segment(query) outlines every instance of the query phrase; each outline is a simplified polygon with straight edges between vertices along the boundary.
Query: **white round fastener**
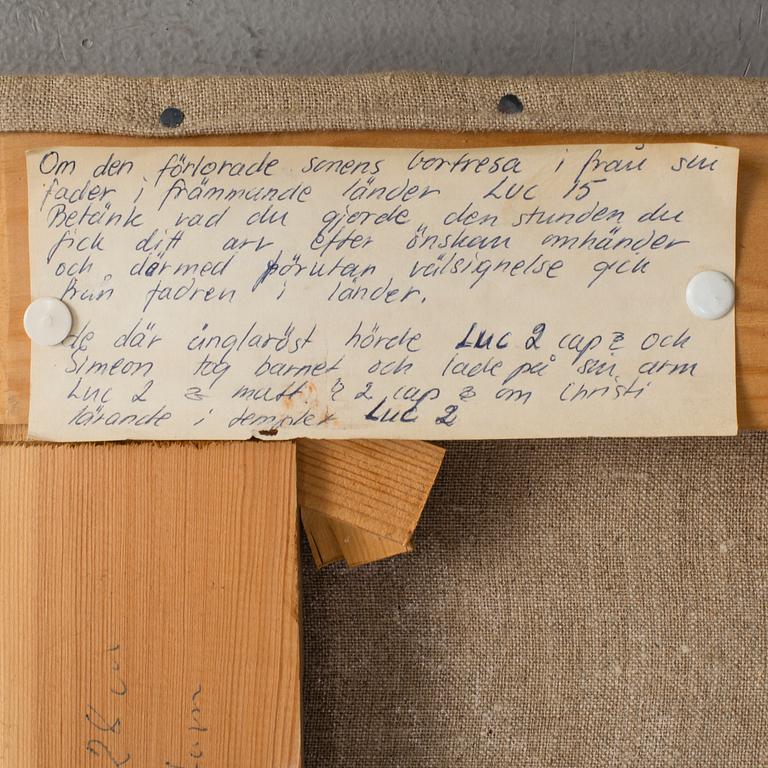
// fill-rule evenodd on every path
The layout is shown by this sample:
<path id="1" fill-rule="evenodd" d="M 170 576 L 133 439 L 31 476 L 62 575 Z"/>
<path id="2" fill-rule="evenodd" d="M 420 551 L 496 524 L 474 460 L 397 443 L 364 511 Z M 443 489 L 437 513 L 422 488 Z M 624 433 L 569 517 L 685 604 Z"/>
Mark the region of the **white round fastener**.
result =
<path id="1" fill-rule="evenodd" d="M 59 344 L 69 335 L 72 325 L 72 318 L 69 308 L 60 300 L 50 297 L 35 299 L 26 309 L 23 320 L 25 330 L 30 339 L 37 344 L 44 346 L 53 346 Z"/>
<path id="2" fill-rule="evenodd" d="M 691 313 L 703 319 L 712 320 L 721 318 L 730 312 L 734 305 L 735 297 L 735 290 L 733 282 L 728 276 L 718 271 L 705 271 L 697 274 L 689 282 L 686 289 L 686 300 Z"/>

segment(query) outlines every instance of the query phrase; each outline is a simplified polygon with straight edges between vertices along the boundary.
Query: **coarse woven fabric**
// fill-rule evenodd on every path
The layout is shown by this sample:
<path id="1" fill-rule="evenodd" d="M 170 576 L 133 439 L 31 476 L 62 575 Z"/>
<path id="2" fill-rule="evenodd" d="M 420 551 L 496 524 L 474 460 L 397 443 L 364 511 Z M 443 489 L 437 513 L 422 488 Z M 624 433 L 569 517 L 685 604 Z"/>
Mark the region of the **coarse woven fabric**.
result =
<path id="1" fill-rule="evenodd" d="M 416 535 L 414 553 L 352 571 L 335 566 L 316 573 L 305 544 L 303 551 L 305 768 L 492 768 L 511 766 L 515 768 L 760 768 L 768 765 L 768 434 L 745 433 L 733 438 L 560 440 L 448 443 L 446 459 Z"/>
<path id="2" fill-rule="evenodd" d="M 540 77 L 469 77 L 432 73 L 394 72 L 344 76 L 165 77 L 71 76 L 0 76 L 0 131 L 37 131 L 159 136 L 319 130 L 422 129 L 457 131 L 590 131 L 648 133 L 763 133 L 768 125 L 768 79 L 696 76 L 654 72 L 638 72 L 598 76 Z M 180 108 L 186 117 L 179 127 L 163 128 L 159 115 L 168 106 Z M 500 97 L 510 93 L 520 97 L 524 111 L 512 114 L 498 111 Z"/>

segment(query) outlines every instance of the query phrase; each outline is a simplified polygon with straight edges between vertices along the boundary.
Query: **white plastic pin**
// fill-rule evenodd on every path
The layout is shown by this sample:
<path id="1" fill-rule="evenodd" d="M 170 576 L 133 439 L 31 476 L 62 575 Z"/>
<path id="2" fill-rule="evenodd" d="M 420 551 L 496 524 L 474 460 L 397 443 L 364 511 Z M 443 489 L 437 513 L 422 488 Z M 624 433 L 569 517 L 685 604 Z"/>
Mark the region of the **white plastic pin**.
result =
<path id="1" fill-rule="evenodd" d="M 26 309 L 23 320 L 25 330 L 30 339 L 37 344 L 44 346 L 53 346 L 59 344 L 69 335 L 72 325 L 72 318 L 71 313 L 67 305 L 58 299 L 50 297 L 35 299 Z"/>
<path id="2" fill-rule="evenodd" d="M 687 285 L 686 292 L 686 301 L 691 312 L 702 319 L 713 320 L 721 318 L 728 314 L 734 306 L 735 296 L 735 290 L 733 282 L 727 275 L 717 271 L 704 271 L 694 276 Z"/>

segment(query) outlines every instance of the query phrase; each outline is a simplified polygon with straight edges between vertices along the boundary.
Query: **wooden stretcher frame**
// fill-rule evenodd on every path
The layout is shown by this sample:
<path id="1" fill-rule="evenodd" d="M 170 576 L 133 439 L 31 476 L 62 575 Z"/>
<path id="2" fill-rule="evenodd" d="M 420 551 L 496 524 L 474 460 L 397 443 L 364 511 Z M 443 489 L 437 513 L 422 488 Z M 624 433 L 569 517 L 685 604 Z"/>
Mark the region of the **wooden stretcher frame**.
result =
<path id="1" fill-rule="evenodd" d="M 304 133 L 300 132 L 155 138 L 49 133 L 0 133 L 0 449 L 4 441 L 23 441 L 28 409 L 30 343 L 22 328 L 22 315 L 30 299 L 27 238 L 27 200 L 25 151 L 53 145 L 148 146 L 171 143 L 182 146 L 233 146 L 298 145 L 364 147 L 460 148 L 554 144 L 653 142 L 704 142 L 738 147 L 741 151 L 738 191 L 736 307 L 738 417 L 741 429 L 768 429 L 768 261 L 762 255 L 763 243 L 768 241 L 768 137 L 760 135 L 687 135 L 604 133 L 532 133 L 510 132 L 452 133 L 433 131 L 338 131 Z M 410 537 L 441 462 L 443 450 L 428 444 L 403 441 L 344 441 L 302 440 L 296 441 L 296 496 L 317 565 L 344 558 L 352 565 L 410 550 Z M 278 728 L 290 766 L 300 760 L 296 725 L 301 717 L 295 696 Z M 30 555 L 35 556 L 38 539 L 29 539 Z M 299 668 L 294 651 L 287 668 Z M 23 648 L 23 637 L 19 634 L 14 647 Z M 227 448 L 210 445 L 214 454 Z M 291 568 L 298 568 L 294 551 Z M 30 713 L 39 705 L 30 700 Z M 30 739 L 38 730 L 26 729 Z M 29 604 L 40 596 L 30 593 Z M 217 480 L 227 482 L 223 472 Z"/>
<path id="2" fill-rule="evenodd" d="M 20 321 L 29 300 L 25 150 L 56 145 L 83 146 L 153 146 L 171 143 L 182 146 L 306 146 L 456 148 L 594 143 L 699 142 L 739 147 L 740 155 L 737 207 L 736 280 L 736 366 L 739 429 L 768 429 L 768 261 L 763 254 L 768 238 L 768 135 L 719 134 L 715 135 L 668 134 L 501 132 L 453 133 L 438 131 L 335 131 L 218 135 L 162 139 L 101 135 L 37 133 L 0 133 L 0 207 L 7 225 L 0 230 L 0 424 L 24 424 L 27 418 L 30 345 Z"/>

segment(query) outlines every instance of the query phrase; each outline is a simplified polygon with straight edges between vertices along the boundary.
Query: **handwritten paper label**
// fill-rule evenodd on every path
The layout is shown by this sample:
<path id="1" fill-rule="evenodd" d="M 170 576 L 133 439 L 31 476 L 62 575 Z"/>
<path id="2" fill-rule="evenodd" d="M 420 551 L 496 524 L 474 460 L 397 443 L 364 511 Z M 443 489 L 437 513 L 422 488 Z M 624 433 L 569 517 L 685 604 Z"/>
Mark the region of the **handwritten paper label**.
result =
<path id="1" fill-rule="evenodd" d="M 685 285 L 700 270 L 718 270 L 733 277 L 737 149 L 699 144 L 610 144 L 461 150 L 286 147 L 49 148 L 28 153 L 30 259 L 32 297 L 57 296 L 73 311 L 73 331 L 61 346 L 33 348 L 29 434 L 48 440 L 198 439 L 386 437 L 432 439 L 615 435 L 726 434 L 736 432 L 733 313 L 715 322 L 695 318 L 685 304 Z"/>

